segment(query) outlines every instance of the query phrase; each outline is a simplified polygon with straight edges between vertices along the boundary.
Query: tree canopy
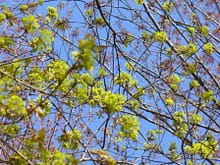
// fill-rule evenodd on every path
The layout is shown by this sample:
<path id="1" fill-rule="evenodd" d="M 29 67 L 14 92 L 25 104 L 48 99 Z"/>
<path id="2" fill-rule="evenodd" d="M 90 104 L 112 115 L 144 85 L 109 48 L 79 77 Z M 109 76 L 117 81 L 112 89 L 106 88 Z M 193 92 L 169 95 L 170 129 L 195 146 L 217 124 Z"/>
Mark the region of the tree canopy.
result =
<path id="1" fill-rule="evenodd" d="M 219 148 L 220 134 L 220 12 L 220 3 L 216 0 L 93 0 L 67 0 L 63 1 L 53 0 L 25 0 L 21 1 L 15 0 L 8 1 L 2 0 L 0 4 L 0 149 L 0 163 L 14 165 L 61 165 L 94 164 L 107 165 L 126 164 L 130 165 L 141 164 L 153 164 L 220 165 L 220 152 Z"/>

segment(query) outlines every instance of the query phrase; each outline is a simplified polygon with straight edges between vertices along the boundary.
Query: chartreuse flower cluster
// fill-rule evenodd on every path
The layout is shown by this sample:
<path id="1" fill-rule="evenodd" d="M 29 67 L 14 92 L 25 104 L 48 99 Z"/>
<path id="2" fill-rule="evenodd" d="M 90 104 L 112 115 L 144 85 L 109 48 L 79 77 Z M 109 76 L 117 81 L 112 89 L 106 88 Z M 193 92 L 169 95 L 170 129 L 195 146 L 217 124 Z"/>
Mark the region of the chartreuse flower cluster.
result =
<path id="1" fill-rule="evenodd" d="M 59 84 L 58 90 L 62 92 L 66 92 L 70 90 L 71 87 L 74 82 L 74 79 L 69 76 L 68 72 L 70 68 L 68 64 L 64 61 L 62 60 L 55 60 L 53 61 L 52 61 L 48 64 L 46 72 L 46 75 L 45 74 L 39 75 L 40 77 L 44 75 L 44 79 L 47 75 L 47 81 L 48 79 L 49 83 L 52 83 L 50 87 L 52 89 L 57 88 L 55 87 Z"/>
<path id="2" fill-rule="evenodd" d="M 65 30 L 67 26 L 67 20 L 58 18 L 58 16 L 57 9 L 55 7 L 49 6 L 47 8 L 48 13 L 47 11 L 47 16 L 45 18 L 46 23 L 49 24 L 52 22 L 53 22 L 53 26 L 56 28 L 60 29 L 61 30 Z"/>
<path id="3" fill-rule="evenodd" d="M 59 142 L 60 142 L 62 147 L 66 149 L 77 149 L 79 147 L 80 141 L 82 137 L 82 136 L 79 130 L 75 129 L 71 130 L 73 131 L 68 131 L 64 133 L 64 134 L 59 137 Z"/>
<path id="4" fill-rule="evenodd" d="M 23 72 L 24 74 L 24 61 L 20 61 L 16 59 L 15 60 L 14 59 L 10 65 L 5 65 L 5 66 L 0 68 L 1 69 L 5 72 L 6 72 L 11 75 L 18 77 L 22 75 Z"/>
<path id="5" fill-rule="evenodd" d="M 0 13 L 0 23 L 4 22 L 6 19 L 6 15 L 4 13 Z"/>
<path id="6" fill-rule="evenodd" d="M 45 76 L 42 70 L 38 67 L 33 67 L 29 72 L 28 74 L 27 81 L 31 84 L 39 88 L 43 87 L 45 83 L 44 84 L 45 78 Z"/>
<path id="7" fill-rule="evenodd" d="M 22 22 L 24 27 L 23 27 L 26 32 L 31 33 L 35 32 L 35 30 L 39 27 L 38 20 L 34 15 L 31 14 L 27 16 L 22 18 Z"/>
<path id="8" fill-rule="evenodd" d="M 186 63 L 186 65 L 183 72 L 185 76 L 186 75 L 187 76 L 191 74 L 196 72 L 196 64 L 194 63 Z"/>
<path id="9" fill-rule="evenodd" d="M 171 89 L 175 91 L 177 91 L 179 87 L 180 82 L 182 81 L 180 77 L 176 74 L 173 74 L 169 76 L 168 79 L 169 84 Z"/>
<path id="10" fill-rule="evenodd" d="M 102 150 L 93 150 L 90 152 L 94 155 L 97 155 L 98 159 L 97 157 L 97 162 L 101 164 L 110 165 L 115 165 L 117 164 L 116 160 L 113 159 L 106 151 Z"/>
<path id="11" fill-rule="evenodd" d="M 36 107 L 36 106 L 38 107 L 34 109 L 34 111 L 36 115 L 37 116 L 41 118 L 45 117 L 46 116 L 50 113 L 51 107 L 51 103 L 49 99 L 46 99 L 40 96 L 35 100 L 32 100 L 29 102 L 31 106 L 32 107 Z"/>
<path id="12" fill-rule="evenodd" d="M 125 72 L 121 72 L 120 75 L 116 76 L 115 75 L 114 82 L 116 84 L 122 85 L 124 86 L 128 86 L 126 87 L 131 88 L 137 86 L 137 81 L 133 79 L 132 79 L 131 75 Z"/>
<path id="13" fill-rule="evenodd" d="M 166 12 L 169 13 L 172 11 L 173 7 L 173 3 L 169 1 L 165 1 L 162 5 L 162 9 Z"/>
<path id="14" fill-rule="evenodd" d="M 0 124 L 0 130 L 1 134 L 4 134 L 11 137 L 15 137 L 18 132 L 19 132 L 20 128 L 21 127 L 17 124 L 3 125 Z"/>
<path id="15" fill-rule="evenodd" d="M 215 154 L 218 150 L 218 141 L 213 138 L 211 134 L 208 134 L 207 137 L 208 138 L 204 141 L 202 141 L 194 143 L 190 146 L 189 145 L 185 146 L 184 150 L 186 150 L 184 151 L 190 154 L 198 154 L 202 156 L 204 158 L 211 158 L 213 154 Z"/>
<path id="16" fill-rule="evenodd" d="M 148 130 L 146 135 L 147 141 L 148 142 L 143 143 L 143 146 L 144 150 L 149 150 L 147 151 L 151 150 L 154 151 L 158 152 L 156 151 L 161 151 L 161 149 L 158 143 L 157 142 L 158 138 L 157 138 L 159 134 L 162 134 L 163 132 L 164 131 L 157 129 L 153 129 L 155 130 Z"/>
<path id="17" fill-rule="evenodd" d="M 92 99 L 90 99 L 90 104 L 94 106 L 98 106 L 98 105 L 102 107 L 104 111 L 108 114 L 111 114 L 116 112 L 120 112 L 122 109 L 125 102 L 125 99 L 123 95 L 121 94 L 115 94 L 110 91 L 105 91 L 101 88 L 93 87 L 91 90 L 92 95 Z"/>
<path id="18" fill-rule="evenodd" d="M 132 100 L 128 100 L 127 103 L 131 109 L 132 110 L 138 110 L 140 106 L 139 105 L 139 101 L 136 99 L 130 99 Z"/>
<path id="19" fill-rule="evenodd" d="M 122 127 L 120 127 L 120 131 L 119 134 L 120 138 L 128 138 L 135 141 L 138 139 L 138 132 L 140 128 L 140 124 L 138 118 L 136 116 L 132 115 L 124 115 L 118 120 L 118 124 Z"/>
<path id="20" fill-rule="evenodd" d="M 177 50 L 177 54 L 184 54 L 189 57 L 190 56 L 196 53 L 197 52 L 197 48 L 196 44 L 191 43 L 187 46 L 183 45 L 179 46 Z"/>
<path id="21" fill-rule="evenodd" d="M 173 52 L 171 48 L 168 48 L 166 51 L 167 56 L 171 56 Z"/>
<path id="22" fill-rule="evenodd" d="M 125 72 L 121 72 L 120 75 L 115 77 L 114 80 L 115 84 L 123 85 L 127 85 L 131 80 L 131 75 Z"/>
<path id="23" fill-rule="evenodd" d="M 207 26 L 199 26 L 198 28 L 198 32 L 201 33 L 199 34 L 205 37 L 208 36 L 209 32 L 209 27 Z"/>
<path id="24" fill-rule="evenodd" d="M 169 148 L 169 153 L 170 159 L 174 161 L 178 160 L 179 156 L 177 152 L 177 147 L 175 142 L 171 142 Z"/>
<path id="25" fill-rule="evenodd" d="M 73 57 L 76 62 L 78 66 L 78 69 L 82 69 L 84 68 L 86 70 L 92 70 L 93 68 L 93 62 L 94 64 L 93 56 L 93 52 L 95 49 L 95 43 L 93 38 L 89 38 L 91 39 L 83 39 L 79 41 L 79 47 L 78 45 L 79 51 L 75 52 L 72 52 Z"/>
<path id="26" fill-rule="evenodd" d="M 208 54 L 209 55 L 210 55 L 214 52 L 214 48 L 212 43 L 207 43 L 203 45 L 203 48 L 204 52 Z"/>
<path id="27" fill-rule="evenodd" d="M 163 133 L 163 131 L 158 129 L 153 129 L 155 130 L 148 130 L 147 133 L 147 140 L 150 141 L 155 141 L 156 140 L 158 135 Z"/>
<path id="28" fill-rule="evenodd" d="M 165 42 L 167 40 L 167 36 L 166 32 L 162 31 L 157 31 L 159 32 L 155 32 L 153 35 L 154 40 L 157 42 Z"/>
<path id="29" fill-rule="evenodd" d="M 27 112 L 25 107 L 25 103 L 23 99 L 18 95 L 14 93 L 12 94 L 11 94 L 6 98 L 0 98 L 1 104 L 0 112 L 0 116 L 3 116 L 8 118 L 9 119 L 16 119 L 20 116 L 21 117 L 27 115 Z"/>
<path id="30" fill-rule="evenodd" d="M 195 27 L 190 26 L 190 27 L 187 28 L 187 30 L 192 37 L 194 35 L 196 30 Z"/>
<path id="31" fill-rule="evenodd" d="M 160 145 L 156 143 L 157 144 L 151 143 L 144 143 L 143 145 L 143 149 L 146 151 L 154 151 L 158 152 L 159 151 L 160 153 L 161 149 Z"/>
<path id="32" fill-rule="evenodd" d="M 26 13 L 28 9 L 28 5 L 24 4 L 22 4 L 22 6 L 21 4 L 19 8 L 21 12 Z"/>
<path id="33" fill-rule="evenodd" d="M 202 117 L 198 114 L 192 114 L 189 119 L 190 123 L 193 124 L 198 124 L 202 121 Z"/>
<path id="34" fill-rule="evenodd" d="M 73 83 L 77 83 L 77 84 L 72 94 L 73 98 L 76 98 L 76 101 L 80 103 L 80 104 L 84 104 L 88 102 L 88 100 L 92 101 L 89 98 L 89 86 L 92 85 L 93 81 L 93 77 L 87 73 L 84 73 L 81 75 L 77 73 L 74 73 L 74 74 L 70 76 L 72 77 L 74 81 Z"/>
<path id="35" fill-rule="evenodd" d="M 125 100 L 124 96 L 125 95 L 112 93 L 112 91 L 106 91 L 102 88 L 102 84 L 101 81 L 94 82 L 94 77 L 88 73 L 79 74 L 75 72 L 72 76 L 72 77 L 77 85 L 75 87 L 72 93 L 73 98 L 76 98 L 76 102 L 83 104 L 89 103 L 92 107 L 96 107 L 98 106 L 102 108 L 103 112 L 108 113 L 106 114 L 110 115 L 116 112 L 120 112 L 122 109 L 125 102 Z"/>
<path id="36" fill-rule="evenodd" d="M 146 91 L 144 87 L 137 87 L 137 89 L 132 95 L 133 98 L 138 100 L 140 97 L 146 94 Z"/>
<path id="37" fill-rule="evenodd" d="M 78 164 L 79 162 L 79 160 L 74 159 L 73 155 L 65 153 L 63 153 L 55 149 L 53 151 L 47 150 L 45 149 L 44 144 L 46 136 L 44 135 L 46 134 L 44 129 L 42 129 L 40 130 L 35 132 L 31 137 L 28 137 L 24 139 L 24 147 L 19 152 L 23 154 L 27 159 L 32 160 L 33 160 L 34 164 L 44 165 L 53 164 L 53 165 L 57 164 L 61 165 L 72 164 Z M 12 154 L 10 157 L 10 164 L 14 165 L 17 164 L 27 165 L 30 164 L 19 155 L 17 154 Z M 69 137 L 74 139 L 78 139 L 78 134 L 73 131 L 75 133 L 70 133 Z"/>
<path id="38" fill-rule="evenodd" d="M 34 37 L 30 43 L 31 48 L 32 46 L 33 52 L 39 51 L 43 51 L 44 50 L 48 52 L 51 50 L 51 44 L 52 44 L 54 40 L 54 36 L 53 32 L 48 29 L 41 29 L 43 30 L 39 30 L 39 37 Z"/>
<path id="39" fill-rule="evenodd" d="M 65 30 L 66 29 L 68 24 L 67 25 L 67 20 L 63 19 L 60 19 L 58 17 L 54 23 L 54 27 L 60 29 L 61 30 Z"/>
<path id="40" fill-rule="evenodd" d="M 179 54 L 186 54 L 188 49 L 187 46 L 183 45 L 182 45 L 178 47 L 177 52 Z"/>
<path id="41" fill-rule="evenodd" d="M 48 73 L 48 79 L 51 80 L 61 80 L 65 77 L 66 73 L 67 72 L 69 68 L 68 64 L 64 61 L 60 60 L 54 60 L 56 61 L 51 61 L 48 66 L 48 67 L 47 71 L 48 69 L 47 75 Z"/>
<path id="42" fill-rule="evenodd" d="M 57 9 L 55 7 L 49 6 L 47 7 L 48 13 L 47 14 L 50 19 L 56 19 L 58 16 Z"/>
<path id="43" fill-rule="evenodd" d="M 205 37 L 208 36 L 209 32 L 209 27 L 207 26 L 200 26 L 196 27 L 191 26 L 187 27 L 187 30 L 191 37 L 192 36 L 196 33 L 194 32 L 198 32 L 201 36 Z"/>
<path id="44" fill-rule="evenodd" d="M 105 24 L 105 22 L 103 18 L 101 17 L 99 17 L 97 18 L 93 20 L 92 19 L 92 24 L 93 24 L 97 26 L 104 26 Z"/>
<path id="45" fill-rule="evenodd" d="M 102 108 L 103 106 L 105 110 L 106 108 L 107 113 L 111 113 L 110 114 L 115 112 L 119 112 L 121 111 L 123 106 L 125 102 L 124 96 L 120 94 L 114 94 L 110 91 L 106 91 L 108 92 L 104 92 L 103 99 L 101 102 L 102 104 Z"/>
<path id="46" fill-rule="evenodd" d="M 150 41 L 152 37 L 151 34 L 150 34 L 146 31 L 142 33 L 142 36 L 144 40 L 145 41 L 149 42 Z"/>
<path id="47" fill-rule="evenodd" d="M 167 99 L 166 97 L 165 104 L 168 106 L 172 106 L 174 104 L 174 100 L 170 97 L 168 97 Z"/>
<path id="48" fill-rule="evenodd" d="M 186 121 L 185 123 L 185 118 L 186 116 L 184 112 L 180 112 L 176 111 L 175 113 L 174 111 L 173 120 L 173 125 L 175 128 L 176 129 L 175 134 L 177 137 L 183 138 L 187 131 L 188 127 Z"/>
<path id="49" fill-rule="evenodd" d="M 0 48 L 5 49 L 9 48 L 12 44 L 13 45 L 14 42 L 10 37 L 6 36 L 0 36 Z"/>
<path id="50" fill-rule="evenodd" d="M 25 16 L 21 19 L 21 23 L 22 21 L 24 31 L 28 33 L 34 33 L 34 35 L 29 43 L 29 44 L 32 48 L 32 50 L 33 52 L 40 51 L 40 52 L 45 51 L 49 52 L 51 49 L 51 44 L 53 43 L 54 39 L 54 33 L 50 30 L 47 28 L 39 28 L 40 26 L 38 22 L 39 21 L 37 17 L 31 14 L 30 14 L 26 16 Z M 48 6 L 48 14 L 47 18 L 56 18 L 57 14 L 56 13 L 56 8 Z M 29 13 L 27 12 L 28 8 L 28 5 L 24 4 L 22 5 L 20 5 L 20 10 L 24 13 Z M 37 5 L 37 4 L 38 3 L 34 4 Z"/>
<path id="51" fill-rule="evenodd" d="M 0 99 L 0 116 L 5 117 L 11 120 L 14 120 L 20 118 L 18 117 L 23 117 L 27 115 L 27 112 L 25 106 L 25 102 L 22 98 L 18 93 L 18 91 L 22 88 L 19 86 L 15 85 L 15 81 L 10 78 L 6 77 L 7 76 L 2 76 L 0 80 L 0 94 L 1 92 Z M 10 65 L 6 65 L 1 67 L 0 70 L 10 75 L 12 75 L 17 78 L 18 77 L 20 77 L 24 71 L 23 63 L 20 61 L 13 60 L 11 64 Z M 10 92 L 10 93 L 8 92 L 9 90 Z"/>
<path id="52" fill-rule="evenodd" d="M 145 3 L 145 0 L 135 0 L 135 3 L 139 5 L 141 5 Z"/>
<path id="53" fill-rule="evenodd" d="M 207 103 L 207 102 L 212 101 L 215 99 L 214 94 L 215 93 L 211 90 L 207 90 L 209 91 L 206 91 L 201 94 L 201 98 Z"/>
<path id="54" fill-rule="evenodd" d="M 189 85 L 191 89 L 192 88 L 198 88 L 200 85 L 198 81 L 196 80 L 192 80 Z"/>
<path id="55" fill-rule="evenodd" d="M 14 15 L 11 11 L 6 5 L 2 5 L 3 13 L 6 17 L 8 20 L 12 21 L 12 19 L 14 16 Z"/>

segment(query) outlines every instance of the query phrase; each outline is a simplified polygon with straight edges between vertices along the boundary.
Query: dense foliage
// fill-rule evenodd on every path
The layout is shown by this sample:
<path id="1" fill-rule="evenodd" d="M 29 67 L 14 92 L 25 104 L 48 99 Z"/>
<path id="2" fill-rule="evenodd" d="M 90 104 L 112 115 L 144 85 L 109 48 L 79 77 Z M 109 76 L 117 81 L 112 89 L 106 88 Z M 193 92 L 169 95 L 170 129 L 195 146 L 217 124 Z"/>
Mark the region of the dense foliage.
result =
<path id="1" fill-rule="evenodd" d="M 108 0 L 96 0 L 90 1 L 76 0 L 58 1 L 50 0 L 46 1 L 40 0 L 36 1 L 26 0 L 20 1 L 14 0 L 10 1 L 2 0 L 0 4 L 0 149 L 0 163 L 5 164 L 39 165 L 94 164 L 114 165 L 119 164 L 162 164 L 215 165 L 220 164 L 220 152 L 219 148 L 220 134 L 220 21 L 220 3 L 216 0 Z"/>

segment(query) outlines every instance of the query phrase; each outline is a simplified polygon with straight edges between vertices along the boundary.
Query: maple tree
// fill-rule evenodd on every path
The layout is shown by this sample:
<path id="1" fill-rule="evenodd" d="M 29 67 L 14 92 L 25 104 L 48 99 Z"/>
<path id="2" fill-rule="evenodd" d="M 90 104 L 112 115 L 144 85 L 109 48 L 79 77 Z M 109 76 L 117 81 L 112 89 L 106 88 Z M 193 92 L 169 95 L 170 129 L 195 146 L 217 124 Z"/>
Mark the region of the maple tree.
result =
<path id="1" fill-rule="evenodd" d="M 174 164 L 203 165 L 208 164 L 215 165 L 220 164 L 220 153 L 219 149 L 220 133 L 220 79 L 219 75 L 220 71 L 219 59 L 220 51 L 220 3 L 216 0 L 165 0 L 102 0 L 85 1 L 81 0 L 53 1 L 9 1 L 2 0 L 0 4 L 0 131 L 0 163 L 4 164 L 41 165 L 59 165 L 88 163 L 113 165 L 120 164 Z"/>

